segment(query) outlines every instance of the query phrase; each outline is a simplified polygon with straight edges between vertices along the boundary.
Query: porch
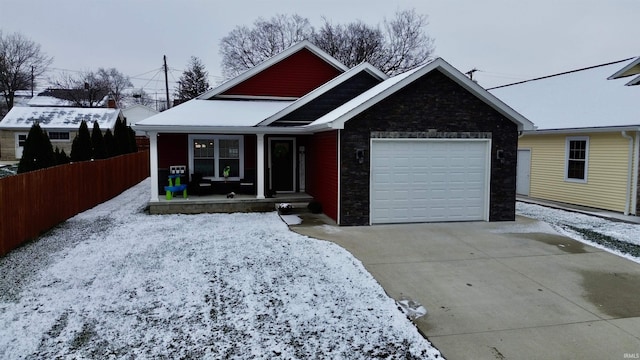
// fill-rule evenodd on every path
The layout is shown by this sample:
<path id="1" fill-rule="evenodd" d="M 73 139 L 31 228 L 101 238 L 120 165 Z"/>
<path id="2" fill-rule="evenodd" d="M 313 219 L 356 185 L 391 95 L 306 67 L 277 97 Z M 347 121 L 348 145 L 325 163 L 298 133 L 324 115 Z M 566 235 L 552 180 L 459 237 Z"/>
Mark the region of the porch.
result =
<path id="1" fill-rule="evenodd" d="M 283 203 L 300 204 L 307 204 L 314 198 L 306 193 L 279 193 L 275 197 L 265 198 L 256 198 L 256 195 L 237 194 L 232 198 L 228 198 L 224 195 L 206 195 L 202 196 L 194 195 L 189 195 L 185 200 L 180 193 L 171 200 L 167 200 L 163 197 L 155 201 L 149 202 L 149 210 L 150 214 L 184 214 L 217 213 L 252 212 L 262 212 L 275 211 L 277 204 Z"/>

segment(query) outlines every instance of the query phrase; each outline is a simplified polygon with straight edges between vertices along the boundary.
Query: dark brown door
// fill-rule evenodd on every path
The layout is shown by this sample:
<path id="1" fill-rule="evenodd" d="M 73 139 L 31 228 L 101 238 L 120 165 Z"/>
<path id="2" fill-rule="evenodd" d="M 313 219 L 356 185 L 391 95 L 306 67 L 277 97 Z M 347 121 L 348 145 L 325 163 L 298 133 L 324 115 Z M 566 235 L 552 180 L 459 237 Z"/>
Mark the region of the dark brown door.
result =
<path id="1" fill-rule="evenodd" d="M 294 182 L 294 143 L 293 139 L 275 139 L 271 141 L 270 147 L 271 165 L 271 189 L 277 192 L 291 192 L 295 191 Z"/>

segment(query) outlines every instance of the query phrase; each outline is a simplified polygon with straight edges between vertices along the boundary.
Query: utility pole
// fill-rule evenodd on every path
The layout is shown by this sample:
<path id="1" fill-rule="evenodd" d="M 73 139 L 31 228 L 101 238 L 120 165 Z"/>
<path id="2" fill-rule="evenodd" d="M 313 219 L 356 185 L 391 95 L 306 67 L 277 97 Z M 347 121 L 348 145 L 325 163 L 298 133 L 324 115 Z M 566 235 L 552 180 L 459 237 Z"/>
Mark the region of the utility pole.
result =
<path id="1" fill-rule="evenodd" d="M 169 97 L 168 75 L 168 70 L 166 58 L 166 55 L 164 55 L 164 65 L 165 81 L 166 95 L 167 105 L 167 109 L 169 109 L 171 107 Z"/>
<path id="2" fill-rule="evenodd" d="M 34 67 L 32 64 L 31 69 L 31 98 L 33 98 L 34 94 Z"/>

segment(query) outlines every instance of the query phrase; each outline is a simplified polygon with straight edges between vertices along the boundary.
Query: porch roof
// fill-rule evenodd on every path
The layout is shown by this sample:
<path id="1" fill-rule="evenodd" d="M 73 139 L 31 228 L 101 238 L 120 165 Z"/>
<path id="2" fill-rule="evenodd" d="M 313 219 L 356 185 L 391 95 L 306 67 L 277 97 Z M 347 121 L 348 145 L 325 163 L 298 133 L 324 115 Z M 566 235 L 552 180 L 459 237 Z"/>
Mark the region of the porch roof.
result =
<path id="1" fill-rule="evenodd" d="M 133 126 L 138 131 L 172 131 L 176 132 L 195 131 L 217 131 L 231 128 L 244 129 L 255 126 L 270 116 L 290 105 L 294 101 L 252 100 L 208 100 L 194 99 L 163 112 L 140 121 Z"/>

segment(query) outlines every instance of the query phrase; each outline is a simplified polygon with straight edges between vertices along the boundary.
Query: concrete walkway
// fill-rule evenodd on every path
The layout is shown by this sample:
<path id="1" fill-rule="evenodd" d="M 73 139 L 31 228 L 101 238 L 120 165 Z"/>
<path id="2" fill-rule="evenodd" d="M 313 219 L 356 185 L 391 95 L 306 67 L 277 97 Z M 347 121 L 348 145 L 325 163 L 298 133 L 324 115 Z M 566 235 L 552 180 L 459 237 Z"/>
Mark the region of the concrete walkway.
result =
<path id="1" fill-rule="evenodd" d="M 558 235 L 548 233 L 545 224 L 520 216 L 516 222 L 489 223 L 481 222 L 370 226 L 366 227 L 338 227 L 311 221 L 290 228 L 298 233 L 335 242 L 355 255 L 393 298 L 407 296 L 423 304 L 430 313 L 416 321 L 417 326 L 447 359 L 619 359 L 640 357 L 640 265 L 633 262 Z"/>

